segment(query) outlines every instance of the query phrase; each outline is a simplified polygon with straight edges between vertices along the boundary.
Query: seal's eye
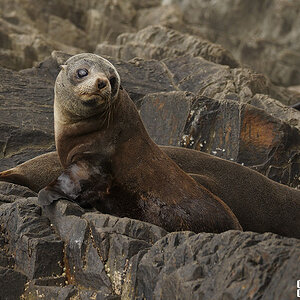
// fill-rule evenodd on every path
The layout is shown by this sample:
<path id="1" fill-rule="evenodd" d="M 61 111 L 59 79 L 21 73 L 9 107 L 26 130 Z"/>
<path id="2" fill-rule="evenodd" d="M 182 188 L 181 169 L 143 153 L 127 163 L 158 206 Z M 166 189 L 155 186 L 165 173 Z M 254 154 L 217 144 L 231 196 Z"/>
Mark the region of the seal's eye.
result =
<path id="1" fill-rule="evenodd" d="M 84 77 L 88 75 L 88 70 L 86 69 L 79 69 L 78 68 L 77 73 L 78 78 L 80 78 Z"/>

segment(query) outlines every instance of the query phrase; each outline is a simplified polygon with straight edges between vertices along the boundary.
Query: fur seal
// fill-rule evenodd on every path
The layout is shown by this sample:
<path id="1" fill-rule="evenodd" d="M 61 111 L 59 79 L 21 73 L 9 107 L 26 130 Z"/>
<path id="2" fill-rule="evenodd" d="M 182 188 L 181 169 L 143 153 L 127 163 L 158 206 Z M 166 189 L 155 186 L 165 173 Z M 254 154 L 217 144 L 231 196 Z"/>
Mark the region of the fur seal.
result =
<path id="1" fill-rule="evenodd" d="M 84 207 L 94 207 L 104 213 L 146 221 L 164 228 L 168 231 L 189 230 L 196 232 L 220 232 L 232 229 L 242 230 L 236 217 L 223 201 L 191 178 L 152 141 L 146 131 L 134 104 L 126 92 L 120 85 L 120 78 L 114 66 L 104 58 L 94 54 L 83 53 L 69 58 L 56 78 L 54 106 L 55 136 L 56 146 L 60 162 L 64 170 L 58 178 L 39 192 L 39 202 L 44 206 L 62 198 L 66 198 L 79 204 Z"/>

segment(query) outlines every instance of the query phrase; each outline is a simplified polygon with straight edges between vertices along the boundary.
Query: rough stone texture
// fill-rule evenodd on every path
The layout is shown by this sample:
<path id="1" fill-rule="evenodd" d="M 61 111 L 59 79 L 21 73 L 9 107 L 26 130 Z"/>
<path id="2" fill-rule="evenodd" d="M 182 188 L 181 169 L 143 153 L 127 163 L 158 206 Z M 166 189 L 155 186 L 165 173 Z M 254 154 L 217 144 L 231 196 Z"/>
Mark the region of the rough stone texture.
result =
<path id="1" fill-rule="evenodd" d="M 0 4 L 0 64 L 5 67 L 11 68 L 17 70 L 30 67 L 35 63 L 45 58 L 54 50 L 62 50 L 73 54 L 85 51 L 93 51 L 97 44 L 105 40 L 112 42 L 116 40 L 117 36 L 122 33 L 134 31 L 135 24 L 135 18 L 138 10 L 146 10 L 154 6 L 160 5 L 160 1 L 156 0 L 146 1 L 139 1 L 135 0 L 125 1 L 120 0 L 108 1 L 77 1 L 67 0 L 63 2 L 56 0 L 50 2 L 45 0 L 24 1 L 22 0 L 2 0 Z"/>
<path id="2" fill-rule="evenodd" d="M 0 279 L 1 299 L 6 299 L 10 300 L 19 299 L 23 292 L 27 278 L 23 273 L 18 270 L 14 269 L 15 265 L 15 260 L 12 255 L 8 251 L 8 242 L 7 238 L 2 230 L 0 230 Z M 0 229 L 3 226 L 1 225 Z"/>
<path id="3" fill-rule="evenodd" d="M 54 40 L 38 31 L 38 27 L 34 26 L 34 21 L 24 18 L 26 14 L 21 11 L 17 14 L 10 10 L 5 12 L 5 8 L 0 10 L 0 65 L 11 69 L 18 70 L 31 67 L 38 62 L 44 59 L 55 49 L 65 51 L 73 54 L 83 51 L 79 49 L 59 42 L 59 40 Z M 62 36 L 62 30 L 56 37 Z M 5 6 L 2 0 L 0 6 Z M 24 5 L 25 1 L 19 1 Z M 22 8 L 22 5 L 20 5 L 18 9 Z"/>
<path id="4" fill-rule="evenodd" d="M 10 183 L 4 182 L 0 182 L 0 205 L 7 203 L 12 203 L 21 197 L 24 198 L 37 196 L 37 194 L 28 188 L 23 186 L 17 185 Z"/>
<path id="5" fill-rule="evenodd" d="M 231 54 L 220 46 L 198 37 L 182 33 L 162 26 L 157 25 L 155 26 L 150 26 L 136 33 L 126 33 L 119 35 L 116 41 L 116 45 L 100 44 L 96 48 L 95 53 L 101 55 L 106 55 L 125 60 L 129 60 L 135 57 L 138 57 L 146 59 L 155 59 L 160 60 L 164 58 L 175 57 L 189 54 L 193 56 L 199 56 L 209 61 L 230 66 L 231 67 L 237 67 L 238 63 L 234 59 Z"/>
<path id="6" fill-rule="evenodd" d="M 178 89 L 192 92 L 196 94 L 218 99 L 230 99 L 242 102 L 249 102 L 257 94 L 265 94 L 278 100 L 287 105 L 298 101 L 299 94 L 295 93 L 292 93 L 286 89 L 280 88 L 271 84 L 271 83 L 264 75 L 255 73 L 248 69 L 244 68 L 237 68 L 231 69 L 227 66 L 220 65 L 210 62 L 199 57 L 193 57 L 188 55 L 175 58 L 164 59 L 163 62 L 171 74 L 174 84 Z"/>
<path id="7" fill-rule="evenodd" d="M 87 213 L 77 205 L 66 201 L 61 201 L 50 207 L 46 207 L 44 211 L 45 215 L 49 217 L 63 241 L 65 241 L 64 258 L 67 279 L 69 284 L 79 285 L 84 288 L 110 295 L 120 295 L 122 290 L 124 279 L 130 258 L 135 255 L 141 250 L 150 246 L 167 233 L 157 226 L 126 218 L 119 218 L 94 212 Z"/>
<path id="8" fill-rule="evenodd" d="M 202 35 L 213 42 L 219 43 L 231 51 L 237 59 L 246 64 L 251 66 L 252 68 L 269 76 L 273 82 L 282 85 L 298 85 L 300 81 L 299 63 L 300 65 L 300 30 L 299 32 L 300 20 L 299 15 L 300 5 L 299 1 L 275 0 L 258 0 L 254 1 L 250 0 L 218 0 L 213 2 L 201 0 L 169 0 L 167 4 L 176 4 L 182 13 L 184 23 L 198 27 Z"/>
<path id="9" fill-rule="evenodd" d="M 270 115 L 265 111 L 248 104 L 242 104 L 232 100 L 226 100 L 220 101 L 203 97 L 195 99 L 190 109 L 190 114 L 185 127 L 183 138 L 181 142 L 184 146 L 210 153 L 222 158 L 238 162 L 265 174 L 270 178 L 276 181 L 296 187 L 299 186 L 300 148 L 300 131 L 284 122 Z"/>
<path id="10" fill-rule="evenodd" d="M 72 54 L 84 51 L 93 51 L 98 44 L 97 51 L 115 56 L 111 61 L 117 68 L 122 78 L 122 84 L 136 104 L 150 135 L 159 144 L 183 145 L 240 162 L 257 169 L 274 180 L 294 186 L 299 186 L 300 164 L 300 112 L 284 106 L 300 102 L 299 86 L 299 5 L 297 1 L 277 0 L 221 0 L 213 1 L 193 0 L 141 1 L 137 0 L 91 1 L 2 0 L 0 4 L 0 65 L 17 71 L 37 64 L 36 68 L 16 72 L 1 68 L 0 95 L 0 172 L 38 155 L 55 149 L 53 134 L 53 84 L 59 69 L 69 55 L 57 52 L 39 64 L 55 48 Z M 85 211 L 77 205 L 63 200 L 47 208 L 40 208 L 35 193 L 26 188 L 8 183 L 0 183 L 0 298 L 7 299 L 148 299 L 296 299 L 296 282 L 300 277 L 299 267 L 300 247 L 299 240 L 286 238 L 271 234 L 231 231 L 220 234 L 195 234 L 191 232 L 169 233 L 156 226 L 135 220 L 105 215 L 92 211 Z M 240 68 L 236 59 L 269 76 L 271 80 L 246 68 Z M 285 86 L 294 85 L 288 89 L 272 85 L 271 81 Z M 225 48 L 232 50 L 234 58 Z"/>
<path id="11" fill-rule="evenodd" d="M 5 204 L 0 207 L 0 219 L 3 231 L 6 237 L 9 241 L 9 252 L 14 254 L 16 268 L 21 271 L 30 279 L 55 275 L 60 275 L 62 272 L 62 251 L 63 247 L 62 243 L 51 229 L 49 220 L 46 218 L 41 216 L 41 209 L 36 205 L 35 198 L 30 198 L 27 200 L 18 200 L 11 204 Z M 45 261 L 44 257 L 49 257 Z"/>
<path id="12" fill-rule="evenodd" d="M 10 300 L 20 299 L 20 297 L 23 293 L 25 284 L 27 280 L 26 276 L 23 274 L 11 268 L 5 268 L 0 266 L 0 283 L 1 295 L 1 299 Z"/>
<path id="13" fill-rule="evenodd" d="M 41 153 L 53 150 L 53 90 L 54 78 L 47 74 L 43 74 L 43 65 L 41 65 L 39 75 L 35 76 L 34 72 L 29 73 L 25 71 L 17 73 L 6 69 L 1 68 L 2 78 L 0 84 L 1 113 L 0 124 L 0 157 L 9 157 L 9 160 L 1 160 L 1 170 L 7 169 L 13 164 L 19 164 Z"/>
<path id="14" fill-rule="evenodd" d="M 128 273 L 128 285 L 122 294 L 123 298 L 170 299 L 295 299 L 296 291 L 295 283 L 300 274 L 297 265 L 300 261 L 300 254 L 299 241 L 292 239 L 288 240 L 269 233 L 262 235 L 247 232 L 242 234 L 235 231 L 229 231 L 218 235 L 208 234 L 195 234 L 187 232 L 169 234 L 160 240 L 142 254 L 134 257 L 131 261 L 131 267 Z M 289 265 L 293 259 L 295 266 Z M 288 273 L 289 277 L 280 277 Z M 287 253 L 287 247 L 291 252 Z"/>
<path id="15" fill-rule="evenodd" d="M 2 0 L 0 5 L 0 65 L 18 70 L 30 66 L 34 63 L 43 59 L 54 49 L 75 53 L 82 51 L 94 51 L 97 44 L 107 41 L 111 46 L 101 45 L 103 51 L 113 50 L 110 54 L 118 52 L 119 57 L 126 57 L 130 54 L 157 56 L 166 55 L 177 56 L 185 51 L 189 53 L 189 49 L 185 50 L 184 45 L 193 44 L 201 48 L 200 52 L 207 58 L 220 62 L 225 59 L 225 64 L 235 61 L 226 49 L 230 50 L 236 59 L 271 78 L 272 82 L 283 86 L 299 85 L 300 81 L 299 65 L 300 61 L 299 50 L 299 2 L 284 0 L 218 0 L 213 2 L 201 0 L 136 1 L 138 0 L 123 1 L 119 0 L 98 2 L 93 0 L 84 2 L 67 0 L 63 2 L 56 0 L 50 2 L 45 0 L 40 1 Z M 174 45 L 174 38 L 180 38 L 179 32 L 173 36 L 167 35 L 161 45 L 145 40 L 145 36 L 140 31 L 135 38 L 131 34 L 152 25 L 161 25 L 195 37 L 185 36 L 185 43 Z M 123 46 L 124 37 L 132 40 Z M 160 32 L 156 38 L 164 35 Z M 199 50 L 193 48 L 194 54 Z M 212 44 L 217 43 L 223 46 Z"/>
<path id="16" fill-rule="evenodd" d="M 17 261 L 10 254 L 16 243 L 15 237 L 6 233 L 11 226 L 8 222 L 3 222 L 4 212 L 8 213 L 19 207 L 19 214 L 26 204 L 26 218 L 33 222 L 17 223 L 23 232 L 32 232 L 39 208 L 34 197 L 26 200 L 21 198 L 14 203 L 0 206 L 2 228 L 0 238 L 0 276 L 2 285 L 1 296 L 11 295 L 6 299 L 17 299 L 22 293 L 25 299 L 142 299 L 290 299 L 294 299 L 296 294 L 296 281 L 299 277 L 300 240 L 281 237 L 272 233 L 260 234 L 248 232 L 229 231 L 219 234 L 183 232 L 168 233 L 163 229 L 151 224 L 126 218 L 119 218 L 95 212 L 87 212 L 74 203 L 63 200 L 42 209 L 43 213 L 38 222 L 44 224 L 44 229 L 35 231 L 35 239 L 39 242 L 44 241 L 49 232 L 55 231 L 64 244 L 64 249 L 60 248 L 60 255 L 64 257 L 61 261 L 59 273 L 45 274 L 36 278 L 28 277 L 16 270 Z M 43 265 L 55 265 L 52 253 L 43 256 Z M 13 294 L 8 290 L 12 281 L 14 282 Z M 11 214 L 10 219 L 16 218 Z M 50 221 L 44 222 L 48 217 Z"/>
<path id="17" fill-rule="evenodd" d="M 242 163 L 254 168 L 275 180 L 295 187 L 299 186 L 300 164 L 299 144 L 300 116 L 299 111 L 285 106 L 276 99 L 292 101 L 286 89 L 280 89 L 274 86 L 263 76 L 242 68 L 231 69 L 227 66 L 213 63 L 198 57 L 188 55 L 175 58 L 163 59 L 163 61 L 135 59 L 128 62 L 109 58 L 119 71 L 123 85 L 141 112 L 141 116 L 151 137 L 159 144 L 170 145 L 180 145 L 193 148 Z M 56 51 L 36 68 L 15 72 L 3 69 L 5 75 L 0 84 L 0 99 L 3 104 L 0 108 L 0 162 L 0 170 L 8 169 L 38 155 L 55 149 L 53 134 L 53 85 L 60 66 L 69 56 Z M 245 125 L 249 120 L 251 127 Z"/>
<path id="18" fill-rule="evenodd" d="M 191 104 L 194 98 L 192 94 L 188 92 L 175 92 L 161 93 L 156 93 L 148 94 L 140 100 L 141 104 L 140 114 L 144 124 L 153 140 L 160 145 L 169 145 L 180 146 L 180 142 L 183 132 L 190 110 Z"/>

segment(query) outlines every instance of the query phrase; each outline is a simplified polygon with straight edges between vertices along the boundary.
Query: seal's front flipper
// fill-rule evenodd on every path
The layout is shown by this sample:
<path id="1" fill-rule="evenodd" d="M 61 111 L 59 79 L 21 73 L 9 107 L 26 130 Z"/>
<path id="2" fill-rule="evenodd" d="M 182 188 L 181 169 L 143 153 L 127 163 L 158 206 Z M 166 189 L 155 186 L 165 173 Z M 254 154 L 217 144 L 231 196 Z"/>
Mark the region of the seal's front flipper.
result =
<path id="1" fill-rule="evenodd" d="M 87 208 L 93 207 L 98 200 L 104 198 L 111 185 L 111 178 L 104 172 L 100 166 L 96 167 L 92 165 L 87 161 L 82 160 L 72 164 L 55 180 L 39 192 L 38 199 L 41 205 L 49 205 L 55 201 L 62 199 L 66 199 L 77 203 L 81 206 Z"/>
<path id="2" fill-rule="evenodd" d="M 62 199 L 66 199 L 74 202 L 80 193 L 81 189 L 80 179 L 86 175 L 83 171 L 81 165 L 73 164 L 65 170 L 57 179 L 52 182 L 47 186 L 40 191 L 38 195 L 38 200 L 40 204 L 45 206 L 49 205 L 55 201 Z"/>
<path id="3" fill-rule="evenodd" d="M 66 199 L 70 200 L 67 196 L 57 191 L 56 191 L 50 187 L 47 186 L 47 187 L 41 190 L 38 194 L 38 201 L 41 205 L 46 206 L 51 204 L 55 201 L 62 199 Z"/>

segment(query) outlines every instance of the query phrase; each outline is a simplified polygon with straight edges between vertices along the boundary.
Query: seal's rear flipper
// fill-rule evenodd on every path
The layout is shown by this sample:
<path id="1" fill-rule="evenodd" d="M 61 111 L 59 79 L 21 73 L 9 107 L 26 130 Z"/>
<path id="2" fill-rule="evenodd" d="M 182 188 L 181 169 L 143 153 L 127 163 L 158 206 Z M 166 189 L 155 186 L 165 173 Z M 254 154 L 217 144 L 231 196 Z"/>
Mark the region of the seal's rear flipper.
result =
<path id="1" fill-rule="evenodd" d="M 26 186 L 30 188 L 28 182 L 25 177 L 21 174 L 19 174 L 16 172 L 14 172 L 14 170 L 15 168 L 0 172 L 0 181 L 9 182 L 9 183 L 18 184 L 24 186 Z"/>

